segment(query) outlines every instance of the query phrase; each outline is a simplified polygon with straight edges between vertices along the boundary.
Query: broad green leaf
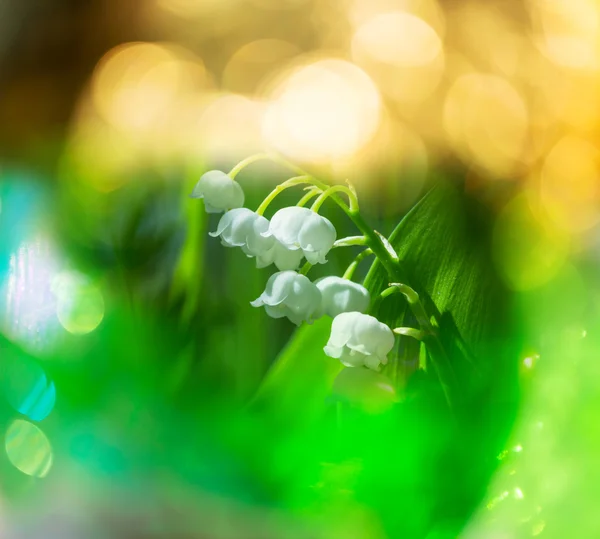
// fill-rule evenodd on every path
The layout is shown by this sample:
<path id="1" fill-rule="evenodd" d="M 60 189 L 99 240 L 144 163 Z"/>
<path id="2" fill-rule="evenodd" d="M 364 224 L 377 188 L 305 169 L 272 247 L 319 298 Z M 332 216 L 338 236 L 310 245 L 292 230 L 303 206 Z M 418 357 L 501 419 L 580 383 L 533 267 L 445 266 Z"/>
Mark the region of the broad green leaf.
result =
<path id="1" fill-rule="evenodd" d="M 282 416 L 289 415 L 291 423 L 305 420 L 322 411 L 325 400 L 329 394 L 333 381 L 342 368 L 340 363 L 325 355 L 323 348 L 328 338 L 331 326 L 331 318 L 323 317 L 311 325 L 305 325 L 299 328 L 282 351 L 266 377 L 253 402 L 253 406 L 258 409 L 266 407 L 273 409 Z"/>
<path id="2" fill-rule="evenodd" d="M 430 313 L 437 311 L 440 338 L 457 382 L 455 398 L 461 404 L 451 412 L 440 397 L 440 384 L 431 371 L 408 378 L 407 400 L 399 409 L 395 428 L 402 432 L 406 440 L 396 451 L 394 460 L 383 467 L 375 449 L 365 466 L 363 494 L 370 503 L 377 506 L 394 536 L 422 537 L 441 523 L 448 534 L 457 534 L 481 497 L 514 417 L 516 402 L 516 367 L 520 345 L 511 323 L 510 295 L 497 275 L 491 260 L 491 221 L 483 208 L 450 183 L 441 183 L 431 190 L 400 224 L 391 236 L 390 241 L 402 262 L 412 287 L 417 290 Z M 391 325 L 415 325 L 403 296 L 395 295 L 383 301 L 378 317 Z M 391 491 L 401 499 L 417 500 L 424 490 L 430 493 L 427 501 L 403 520 L 392 514 L 398 504 L 390 498 Z M 390 278 L 376 261 L 364 283 L 375 293 L 387 287 Z M 398 361 L 415 365 L 414 358 L 404 352 L 403 348 L 413 342 L 406 337 L 399 339 Z M 390 492 L 382 493 L 378 483 L 391 478 Z M 384 441 L 388 444 L 397 444 L 397 434 L 389 433 Z"/>

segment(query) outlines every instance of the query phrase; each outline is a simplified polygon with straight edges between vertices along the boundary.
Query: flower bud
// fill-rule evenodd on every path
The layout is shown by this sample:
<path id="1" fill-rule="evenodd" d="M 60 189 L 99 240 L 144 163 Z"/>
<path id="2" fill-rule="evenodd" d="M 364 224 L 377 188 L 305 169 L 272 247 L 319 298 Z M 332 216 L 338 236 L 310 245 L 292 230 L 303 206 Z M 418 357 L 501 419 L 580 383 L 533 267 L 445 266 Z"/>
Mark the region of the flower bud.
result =
<path id="1" fill-rule="evenodd" d="M 240 185 L 223 172 L 218 170 L 211 170 L 202 175 L 190 195 L 190 198 L 204 198 L 205 209 L 207 213 L 218 213 L 232 209 L 242 207 L 244 202 L 244 194 Z"/>
<path id="2" fill-rule="evenodd" d="M 340 360 L 345 366 L 352 367 L 365 366 L 374 370 L 379 370 L 380 364 L 387 364 L 387 355 L 394 346 L 395 339 L 392 330 L 386 325 L 380 322 L 374 317 L 357 312 L 348 312 L 340 314 L 334 318 L 329 340 L 324 350 L 327 355 Z"/>
<path id="3" fill-rule="evenodd" d="M 276 212 L 271 220 L 268 232 L 263 235 L 272 235 L 286 248 L 292 250 L 301 250 L 309 263 L 314 264 L 326 262 L 326 255 L 333 246 L 336 238 L 336 230 L 330 221 L 307 208 L 294 206 L 284 208 Z"/>
<path id="4" fill-rule="evenodd" d="M 295 324 L 299 325 L 304 321 L 312 323 L 318 313 L 321 302 L 321 294 L 317 287 L 305 276 L 292 271 L 282 271 L 272 275 L 268 280 L 265 291 L 255 301 L 251 302 L 251 306 L 258 307 L 264 306 L 267 314 L 274 318 L 286 317 Z"/>
<path id="5" fill-rule="evenodd" d="M 368 309 L 370 301 L 370 295 L 368 290 L 361 285 L 346 279 L 334 276 L 328 276 L 316 281 L 315 284 L 320 291 L 322 296 L 322 312 L 333 318 L 342 313 L 353 311 L 363 313 Z"/>

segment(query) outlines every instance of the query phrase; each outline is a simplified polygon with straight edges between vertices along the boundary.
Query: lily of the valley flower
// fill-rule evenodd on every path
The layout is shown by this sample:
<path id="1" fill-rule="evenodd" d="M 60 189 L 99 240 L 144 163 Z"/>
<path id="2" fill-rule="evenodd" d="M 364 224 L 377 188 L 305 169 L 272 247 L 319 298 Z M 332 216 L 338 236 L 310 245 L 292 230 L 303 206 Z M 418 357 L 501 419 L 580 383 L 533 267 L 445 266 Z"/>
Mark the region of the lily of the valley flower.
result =
<path id="1" fill-rule="evenodd" d="M 263 235 L 273 236 L 285 247 L 290 250 L 301 250 L 309 263 L 314 264 L 326 262 L 326 256 L 336 240 L 336 230 L 330 221 L 317 213 L 303 207 L 286 207 L 276 212 L 271 220 L 269 230 Z"/>
<path id="2" fill-rule="evenodd" d="M 246 208 L 236 208 L 225 213 L 220 220 L 216 231 L 208 234 L 214 237 L 220 237 L 223 245 L 227 247 L 240 247 L 247 256 L 256 258 L 256 264 L 258 268 L 266 267 L 273 263 L 281 270 L 288 270 L 297 269 L 303 256 L 301 251 L 292 251 L 287 249 L 272 236 L 266 236 L 262 234 L 268 230 L 269 222 L 266 218 Z"/>
<path id="3" fill-rule="evenodd" d="M 354 367 L 365 366 L 374 370 L 379 370 L 381 364 L 387 364 L 387 355 L 394 346 L 395 339 L 392 330 L 386 325 L 380 322 L 374 317 L 357 312 L 348 312 L 340 314 L 334 318 L 329 340 L 324 350 L 327 355 L 340 360 L 345 366 Z"/>
<path id="4" fill-rule="evenodd" d="M 273 262 L 280 271 L 291 270 L 297 270 L 304 255 L 301 250 L 291 250 L 282 245 L 279 241 L 272 237 L 270 238 L 274 240 L 273 245 L 270 250 L 257 257 L 257 267 L 260 268 L 268 266 Z"/>
<path id="5" fill-rule="evenodd" d="M 218 213 L 232 209 L 242 207 L 244 202 L 244 193 L 239 183 L 234 180 L 222 171 L 216 170 L 211 170 L 202 175 L 190 195 L 191 198 L 203 198 L 207 213 Z"/>
<path id="6" fill-rule="evenodd" d="M 353 311 L 363 313 L 368 309 L 370 301 L 370 295 L 368 290 L 361 285 L 346 279 L 335 276 L 328 276 L 316 281 L 315 284 L 321 292 L 322 298 L 322 312 L 333 318 L 342 313 Z"/>
<path id="7" fill-rule="evenodd" d="M 321 303 L 321 294 L 318 288 L 305 276 L 292 271 L 282 271 L 272 275 L 268 280 L 265 291 L 255 301 L 251 302 L 251 306 L 258 307 L 264 306 L 267 314 L 274 318 L 286 317 L 295 324 L 299 325 L 303 322 L 312 323 L 318 313 Z"/>

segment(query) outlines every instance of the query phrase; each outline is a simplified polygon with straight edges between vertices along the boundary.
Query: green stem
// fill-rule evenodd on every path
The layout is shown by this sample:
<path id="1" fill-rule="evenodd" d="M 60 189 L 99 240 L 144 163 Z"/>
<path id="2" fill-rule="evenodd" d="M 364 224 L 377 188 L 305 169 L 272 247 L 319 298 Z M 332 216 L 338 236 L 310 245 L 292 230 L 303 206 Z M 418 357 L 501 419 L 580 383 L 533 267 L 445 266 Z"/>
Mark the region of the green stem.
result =
<path id="1" fill-rule="evenodd" d="M 313 198 L 322 192 L 319 188 L 313 187 L 299 200 L 299 202 L 295 205 L 298 207 L 303 207 L 307 203 Z"/>
<path id="2" fill-rule="evenodd" d="M 406 298 L 413 313 L 422 329 L 430 333 L 434 332 L 432 325 L 423 305 L 420 300 L 418 293 L 408 285 L 397 283 L 390 283 L 390 288 L 383 292 L 386 292 L 391 289 L 394 289 L 398 292 L 402 293 Z"/>
<path id="3" fill-rule="evenodd" d="M 288 161 L 284 158 L 276 154 L 263 153 L 259 153 L 248 157 L 241 161 L 231 169 L 228 175 L 233 179 L 246 167 L 256 162 L 263 160 L 268 160 L 283 165 L 299 175 L 308 175 L 308 173 L 299 167 Z"/>
<path id="4" fill-rule="evenodd" d="M 258 161 L 262 160 L 269 159 L 268 154 L 255 154 L 244 159 L 232 168 L 228 175 L 231 179 L 235 179 L 236 176 L 245 168 L 251 164 Z"/>
<path id="5" fill-rule="evenodd" d="M 373 251 L 369 248 L 367 248 L 356 256 L 356 257 L 349 265 L 341 278 L 343 278 L 351 281 L 355 271 L 362 260 L 368 256 L 373 254 Z"/>
<path id="6" fill-rule="evenodd" d="M 356 194 L 353 190 L 346 186 L 342 185 L 335 185 L 325 190 L 314 203 L 312 207 L 312 211 L 317 212 L 325 201 L 328 198 L 332 195 L 337 192 L 341 192 L 345 193 L 348 197 L 349 201 L 349 210 L 353 212 L 359 212 L 359 207 L 358 200 Z"/>
<path id="7" fill-rule="evenodd" d="M 422 329 L 422 342 L 424 342 L 430 353 L 433 360 L 432 363 L 447 401 L 451 409 L 455 409 L 455 405 L 453 395 L 458 386 L 455 374 L 452 368 L 451 362 L 439 337 L 436 329 L 432 324 L 420 300 L 418 293 L 408 285 L 399 283 L 391 283 L 389 288 L 383 291 L 379 297 L 382 299 L 396 293 L 402 293 L 405 297 L 410 308 Z M 400 333 L 395 330 L 404 328 L 397 328 L 393 331 Z"/>
<path id="8" fill-rule="evenodd" d="M 349 236 L 335 241 L 333 246 L 334 248 L 350 246 L 365 246 L 365 236 Z"/>
<path id="9" fill-rule="evenodd" d="M 399 327 L 393 329 L 393 332 L 398 335 L 409 336 L 419 341 L 422 341 L 425 335 L 423 331 L 408 327 Z"/>
<path id="10" fill-rule="evenodd" d="M 258 215 L 262 215 L 266 210 L 271 202 L 282 192 L 287 189 L 294 186 L 307 184 L 314 185 L 313 179 L 309 175 L 304 175 L 291 178 L 281 184 L 277 185 L 271 192 L 263 201 L 257 209 L 256 212 Z"/>
<path id="11" fill-rule="evenodd" d="M 358 211 L 353 211 L 347 208 L 346 212 L 350 218 L 365 237 L 365 244 L 370 247 L 372 251 L 379 260 L 390 277 L 399 281 L 407 281 L 406 274 L 399 260 L 395 260 L 386 248 L 378 234 L 366 223 Z"/>
<path id="12" fill-rule="evenodd" d="M 312 267 L 312 264 L 309 262 L 305 262 L 305 263 L 302 267 L 299 273 L 306 276 Z"/>

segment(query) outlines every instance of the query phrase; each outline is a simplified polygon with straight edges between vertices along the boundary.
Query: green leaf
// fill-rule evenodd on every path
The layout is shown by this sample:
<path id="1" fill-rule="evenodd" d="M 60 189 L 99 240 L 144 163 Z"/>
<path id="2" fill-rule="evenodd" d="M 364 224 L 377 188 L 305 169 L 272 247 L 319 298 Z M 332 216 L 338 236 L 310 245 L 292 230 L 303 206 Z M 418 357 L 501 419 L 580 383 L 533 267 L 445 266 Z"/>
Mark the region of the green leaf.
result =
<path id="1" fill-rule="evenodd" d="M 492 263 L 490 212 L 451 183 L 439 183 L 403 219 L 389 239 L 398 254 L 411 287 L 417 290 L 429 313 L 436 313 L 440 339 L 451 370 L 456 379 L 461 406 L 450 412 L 438 381 L 431 371 L 417 370 L 422 356 L 421 343 L 409 337 L 398 337 L 396 352 L 398 359 L 387 372 L 404 391 L 404 400 L 382 419 L 352 410 L 346 431 L 331 434 L 342 448 L 337 459 L 360 458 L 364 465 L 356 486 L 356 499 L 378 511 L 390 536 L 410 538 L 424 537 L 439 530 L 456 536 L 483 494 L 515 415 L 517 358 L 520 343 L 511 321 L 511 299 Z M 328 389 L 336 372 L 331 360 L 320 351 L 328 336 L 329 320 L 321 321 L 311 327 L 301 328 L 290 341 L 265 380 L 259 399 L 264 408 L 292 418 L 290 429 L 324 414 Z M 376 315 L 391 326 L 416 327 L 416 321 L 400 294 L 385 298 Z M 364 283 L 374 295 L 386 288 L 391 279 L 376 260 Z M 316 443 L 323 444 L 323 426 L 315 423 L 313 435 Z M 298 414 L 306 420 L 298 424 Z"/>
<path id="2" fill-rule="evenodd" d="M 430 372 L 420 371 L 397 383 L 408 383 L 406 401 L 399 407 L 396 426 L 406 441 L 395 452 L 396 458 L 382 466 L 375 449 L 365 469 L 363 493 L 370 503 L 378 506 L 393 536 L 422 537 L 442 522 L 444 529 L 457 533 L 481 498 L 494 467 L 494 457 L 502 448 L 515 415 L 517 359 L 521 346 L 512 321 L 511 297 L 492 264 L 491 241 L 492 221 L 486 208 L 468 197 L 453 183 L 440 183 L 430 191 L 399 225 L 390 237 L 390 242 L 398 254 L 411 287 L 417 290 L 429 313 L 436 312 L 440 339 L 448 364 L 457 383 L 454 389 L 459 407 L 450 412 L 441 396 L 439 380 Z M 414 326 L 415 322 L 403 296 L 396 294 L 381 302 L 378 318 L 393 326 Z M 417 367 L 415 341 L 406 336 L 398 341 L 398 361 L 392 375 L 401 379 Z M 390 490 L 399 498 L 418 499 L 419 493 L 430 492 L 428 500 L 410 513 L 411 517 L 401 522 L 393 512 L 396 505 L 390 498 Z M 364 283 L 375 294 L 386 288 L 390 278 L 379 262 L 375 261 Z M 395 433 L 385 433 L 378 447 L 395 443 Z M 389 491 L 381 492 L 380 483 L 394 478 Z"/>
<path id="3" fill-rule="evenodd" d="M 298 329 L 277 358 L 274 364 L 266 376 L 252 404 L 256 410 L 267 409 L 282 417 L 288 417 L 291 423 L 304 423 L 322 412 L 325 400 L 329 394 L 333 381 L 342 368 L 340 362 L 325 355 L 323 348 L 327 341 L 331 326 L 331 318 L 324 316 L 312 325 L 304 325 Z"/>

